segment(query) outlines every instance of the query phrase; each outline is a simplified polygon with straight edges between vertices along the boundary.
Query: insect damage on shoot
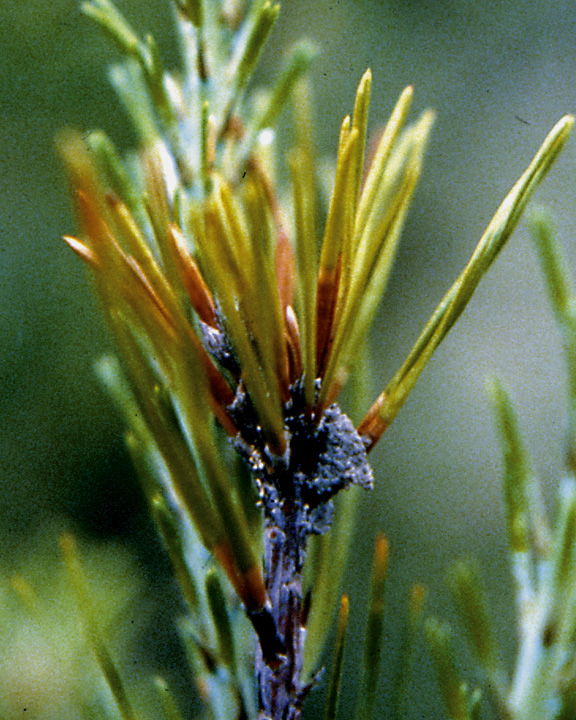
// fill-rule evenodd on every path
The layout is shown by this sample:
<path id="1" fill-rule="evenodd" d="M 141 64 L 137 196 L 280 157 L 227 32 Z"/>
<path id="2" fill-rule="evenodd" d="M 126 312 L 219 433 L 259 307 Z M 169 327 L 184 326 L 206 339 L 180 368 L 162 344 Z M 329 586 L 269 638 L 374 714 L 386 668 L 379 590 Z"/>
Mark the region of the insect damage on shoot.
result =
<path id="1" fill-rule="evenodd" d="M 318 422 L 306 414 L 301 380 L 291 388 L 291 398 L 285 407 L 284 422 L 288 448 L 286 455 L 280 459 L 271 455 L 265 443 L 249 397 L 240 384 L 235 401 L 229 410 L 240 431 L 234 446 L 247 461 L 257 484 L 267 525 L 274 525 L 285 532 L 291 524 L 290 531 L 295 531 L 300 545 L 305 548 L 307 535 L 324 533 L 330 528 L 333 512 L 332 498 L 340 491 L 355 484 L 369 490 L 373 485 L 373 472 L 369 463 L 365 446 L 351 420 L 335 402 L 324 410 Z"/>

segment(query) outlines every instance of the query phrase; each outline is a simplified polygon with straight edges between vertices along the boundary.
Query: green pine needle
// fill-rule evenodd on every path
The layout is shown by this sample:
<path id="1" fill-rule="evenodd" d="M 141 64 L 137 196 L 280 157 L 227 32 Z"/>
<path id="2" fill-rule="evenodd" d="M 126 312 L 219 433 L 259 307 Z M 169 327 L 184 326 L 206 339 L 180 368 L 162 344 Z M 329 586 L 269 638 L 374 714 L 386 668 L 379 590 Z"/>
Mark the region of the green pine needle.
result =
<path id="1" fill-rule="evenodd" d="M 324 716 L 324 720 L 335 720 L 337 713 L 341 685 L 345 643 L 348 623 L 349 607 L 348 599 L 345 594 L 341 599 L 340 611 L 337 629 L 332 670 L 328 691 L 328 697 Z"/>

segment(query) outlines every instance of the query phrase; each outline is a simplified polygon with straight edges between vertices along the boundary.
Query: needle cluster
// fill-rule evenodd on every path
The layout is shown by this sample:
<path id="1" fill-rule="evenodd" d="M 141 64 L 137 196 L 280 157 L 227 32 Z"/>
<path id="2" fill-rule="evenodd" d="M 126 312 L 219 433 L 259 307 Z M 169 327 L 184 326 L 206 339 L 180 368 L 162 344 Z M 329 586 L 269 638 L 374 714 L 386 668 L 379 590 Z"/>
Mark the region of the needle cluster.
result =
<path id="1" fill-rule="evenodd" d="M 183 58 L 179 74 L 167 72 L 151 35 L 140 39 L 110 0 L 88 0 L 82 7 L 117 44 L 124 58 L 110 75 L 136 130 L 138 147 L 122 158 L 104 132 L 62 134 L 60 146 L 70 180 L 80 231 L 64 240 L 89 265 L 118 353 L 99 364 L 99 373 L 123 411 L 127 426 L 127 443 L 189 606 L 191 627 L 185 635 L 203 694 L 216 717 L 254 717 L 256 704 L 261 720 L 298 719 L 338 598 L 338 584 L 346 553 L 341 551 L 329 577 L 330 555 L 321 551 L 304 567 L 313 537 L 330 531 L 347 547 L 350 512 L 333 513 L 333 498 L 354 484 L 369 489 L 374 480 L 367 456 L 398 412 L 432 354 L 462 312 L 480 280 L 512 232 L 529 197 L 567 139 L 573 119 L 561 119 L 491 221 L 469 263 L 431 317 L 402 366 L 356 427 L 338 403 L 342 388 L 353 371 L 388 280 L 402 228 L 418 179 L 434 114 L 427 110 L 411 125 L 407 123 L 413 89 L 406 87 L 376 140 L 370 160 L 365 159 L 372 78 L 369 69 L 360 80 L 352 113 L 341 122 L 331 195 L 323 197 L 314 145 L 311 95 L 306 73 L 313 52 L 305 42 L 292 50 L 274 87 L 258 94 L 250 83 L 262 49 L 278 16 L 279 6 L 270 2 L 221 3 L 211 0 L 177 0 L 174 10 Z M 239 601 L 258 638 L 255 666 L 257 701 L 249 688 L 229 625 Z M 283 105 L 293 106 L 296 141 L 286 153 L 274 132 Z M 274 170 L 278 158 L 290 169 L 290 186 L 281 186 Z M 207 553 L 216 563 L 207 575 L 198 559 Z M 341 618 L 343 636 L 348 603 L 342 603 Z"/>

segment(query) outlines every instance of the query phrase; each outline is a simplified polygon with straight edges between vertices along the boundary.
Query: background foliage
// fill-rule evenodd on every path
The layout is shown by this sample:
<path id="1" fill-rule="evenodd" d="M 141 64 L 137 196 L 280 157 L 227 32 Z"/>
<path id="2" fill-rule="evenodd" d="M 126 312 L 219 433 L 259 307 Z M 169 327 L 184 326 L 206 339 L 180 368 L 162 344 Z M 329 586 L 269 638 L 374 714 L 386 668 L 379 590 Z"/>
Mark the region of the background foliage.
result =
<path id="1" fill-rule="evenodd" d="M 80 266 L 58 238 L 74 228 L 66 191 L 51 140 L 62 126 L 104 127 L 123 144 L 131 142 L 124 119 L 105 75 L 114 52 L 79 11 L 75 0 L 1 0 L 2 46 L 0 53 L 0 260 L 0 451 L 3 566 L 17 566 L 25 538 L 33 538 L 37 527 L 66 516 L 87 533 L 100 537 L 115 536 L 133 544 L 145 576 L 157 579 L 166 563 L 146 545 L 151 534 L 122 445 L 120 423 L 95 381 L 91 362 L 109 346 L 98 311 Z M 416 110 L 430 106 L 439 113 L 427 161 L 378 325 L 382 345 L 374 348 L 376 389 L 403 358 L 424 321 L 464 263 L 499 202 L 556 119 L 574 106 L 570 91 L 576 62 L 572 50 L 576 11 L 568 1 L 538 2 L 317 2 L 286 0 L 261 73 L 273 77 L 279 52 L 305 32 L 322 50 L 314 69 L 322 150 L 333 154 L 340 120 L 350 107 L 358 79 L 368 64 L 374 73 L 372 124 L 385 119 L 402 86 L 416 84 Z M 551 320 L 527 231 L 521 228 L 477 294 L 461 322 L 430 365 L 401 416 L 374 454 L 377 488 L 364 504 L 353 572 L 349 573 L 353 607 L 361 604 L 375 529 L 384 528 L 392 543 L 390 617 L 404 603 L 408 584 L 419 579 L 432 587 L 431 606 L 443 603 L 443 571 L 454 555 L 474 553 L 485 567 L 500 627 L 512 645 L 498 451 L 484 385 L 486 374 L 500 371 L 511 388 L 531 447 L 544 477 L 553 483 L 561 471 L 564 424 L 560 345 Z M 537 197 L 552 207 L 569 259 L 576 236 L 574 149 L 570 145 Z M 119 0 L 118 5 L 140 30 L 152 29 L 166 56 L 177 59 L 170 45 L 169 0 Z M 149 662 L 165 666 L 169 660 L 155 655 Z M 427 709 L 434 689 L 421 696 Z M 161 605 L 162 587 L 152 594 Z"/>

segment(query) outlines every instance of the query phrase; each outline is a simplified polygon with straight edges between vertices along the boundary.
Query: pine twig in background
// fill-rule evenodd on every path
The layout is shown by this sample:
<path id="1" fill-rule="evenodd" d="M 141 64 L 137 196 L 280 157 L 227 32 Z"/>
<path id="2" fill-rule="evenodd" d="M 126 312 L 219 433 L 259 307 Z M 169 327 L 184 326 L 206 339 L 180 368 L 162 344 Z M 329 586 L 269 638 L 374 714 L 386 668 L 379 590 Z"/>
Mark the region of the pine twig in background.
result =
<path id="1" fill-rule="evenodd" d="M 531 225 L 552 307 L 563 338 L 568 374 L 568 445 L 566 457 L 566 474 L 559 485 L 556 510 L 551 521 L 544 507 L 540 482 L 524 444 L 511 400 L 501 381 L 493 380 L 490 387 L 501 437 L 504 466 L 504 492 L 507 510 L 511 570 L 515 586 L 518 638 L 518 648 L 512 676 L 509 680 L 501 665 L 492 630 L 490 616 L 476 573 L 468 563 L 458 563 L 450 576 L 453 593 L 480 670 L 494 699 L 497 716 L 503 720 L 568 720 L 576 716 L 576 666 L 574 660 L 576 649 L 576 479 L 574 471 L 574 359 L 576 355 L 576 337 L 574 319 L 576 297 L 566 264 L 555 239 L 550 218 L 544 210 L 532 213 Z M 430 637 L 440 672 L 448 660 L 438 657 L 436 638 Z M 445 691 L 445 698 L 451 717 L 455 717 Z M 452 664 L 452 652 L 446 652 Z"/>

